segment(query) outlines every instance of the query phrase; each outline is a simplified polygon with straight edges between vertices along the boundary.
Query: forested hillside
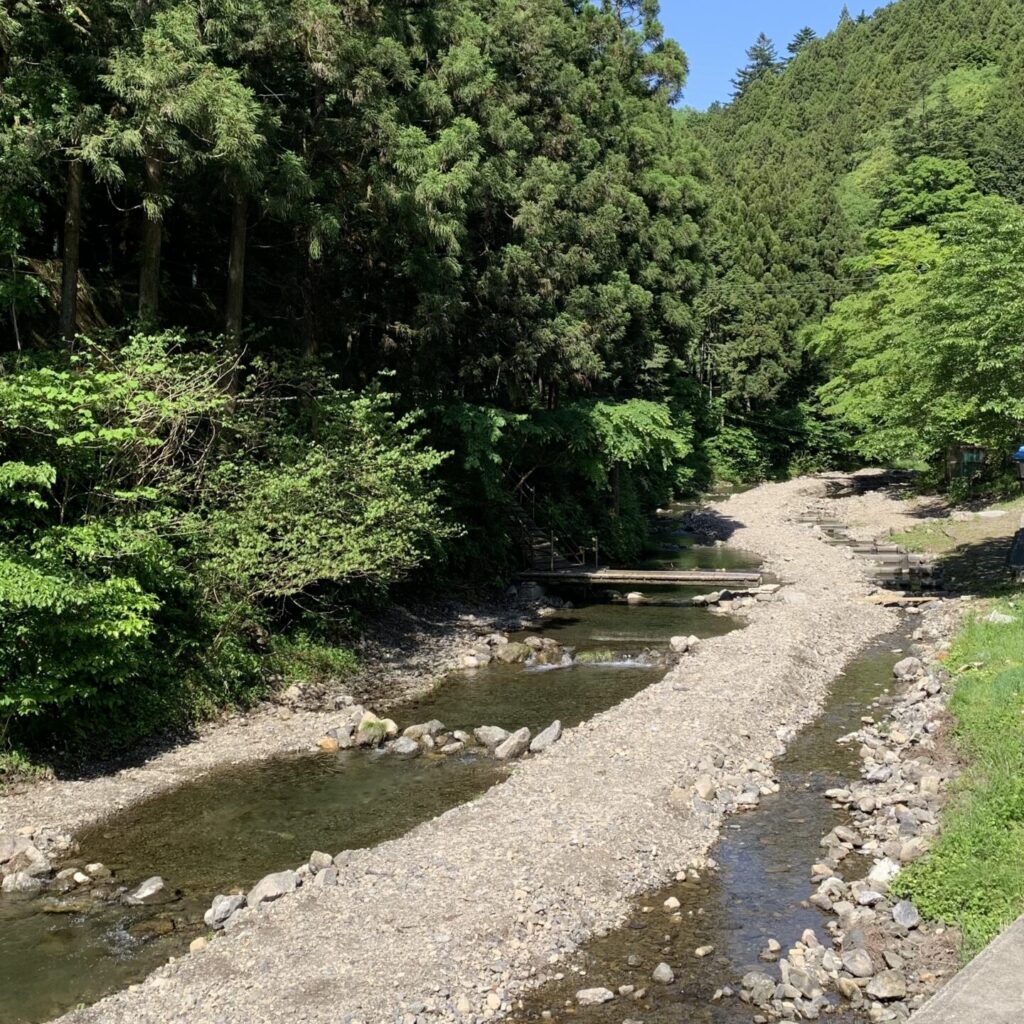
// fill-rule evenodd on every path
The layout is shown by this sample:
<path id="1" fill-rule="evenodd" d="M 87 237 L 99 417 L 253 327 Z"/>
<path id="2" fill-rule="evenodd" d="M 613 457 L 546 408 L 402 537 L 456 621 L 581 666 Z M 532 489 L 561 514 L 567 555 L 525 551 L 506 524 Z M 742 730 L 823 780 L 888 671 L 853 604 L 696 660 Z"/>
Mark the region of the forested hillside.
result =
<path id="1" fill-rule="evenodd" d="M 1004 0 L 901 0 L 870 18 L 844 15 L 835 32 L 820 40 L 807 30 L 790 43 L 782 60 L 772 42 L 762 37 L 750 50 L 750 63 L 737 75 L 735 102 L 688 119 L 711 152 L 714 169 L 713 204 L 708 223 L 712 278 L 701 300 L 708 368 L 731 416 L 732 429 L 719 443 L 739 459 L 755 445 L 750 430 L 774 436 L 791 409 L 812 407 L 843 428 L 845 444 L 868 459 L 934 463 L 949 444 L 978 444 L 999 452 L 1017 447 L 1024 382 L 1022 350 L 1024 267 L 1024 6 Z"/>
<path id="2" fill-rule="evenodd" d="M 528 514 L 574 549 L 598 542 L 612 559 L 637 555 L 651 508 L 720 474 L 742 479 L 841 464 L 862 457 L 937 463 L 953 442 L 1004 449 L 1021 419 L 1024 235 L 1024 9 L 1009 0 L 903 0 L 872 18 L 845 18 L 825 40 L 803 32 L 781 58 L 763 37 L 737 76 L 735 101 L 703 115 L 683 110 L 687 62 L 680 45 L 664 38 L 654 1 L 448 0 L 411 5 L 355 0 L 103 0 L 83 6 L 46 0 L 9 0 L 0 16 L 0 742 L 95 730 L 97 710 L 123 739 L 260 692 L 267 678 L 344 670 L 343 640 L 355 617 L 407 586 L 500 582 L 522 558 Z"/>

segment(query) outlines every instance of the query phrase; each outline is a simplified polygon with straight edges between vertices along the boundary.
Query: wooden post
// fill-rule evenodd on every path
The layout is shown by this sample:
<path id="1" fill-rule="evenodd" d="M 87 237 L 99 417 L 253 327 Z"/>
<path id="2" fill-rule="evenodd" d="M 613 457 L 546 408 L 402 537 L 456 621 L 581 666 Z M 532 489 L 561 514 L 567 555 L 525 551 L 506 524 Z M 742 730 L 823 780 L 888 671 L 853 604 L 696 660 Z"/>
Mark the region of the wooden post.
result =
<path id="1" fill-rule="evenodd" d="M 63 245 L 60 323 L 61 336 L 68 344 L 74 340 L 77 327 L 77 308 L 81 218 L 81 199 L 83 176 L 83 166 L 80 159 L 72 159 L 68 164 Z"/>

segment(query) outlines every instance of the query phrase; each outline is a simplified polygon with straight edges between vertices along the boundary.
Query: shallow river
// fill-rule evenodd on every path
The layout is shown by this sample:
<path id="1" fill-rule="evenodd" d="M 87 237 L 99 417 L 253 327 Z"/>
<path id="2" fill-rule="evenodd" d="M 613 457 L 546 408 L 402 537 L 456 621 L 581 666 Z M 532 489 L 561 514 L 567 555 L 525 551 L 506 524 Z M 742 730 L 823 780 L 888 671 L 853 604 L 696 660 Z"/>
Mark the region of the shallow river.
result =
<path id="1" fill-rule="evenodd" d="M 201 917 L 215 893 L 247 888 L 266 873 L 300 864 L 313 849 L 335 853 L 388 840 L 503 781 L 506 772 L 483 754 L 401 761 L 379 753 L 347 751 L 286 757 L 211 773 L 194 783 L 149 799 L 79 834 L 80 854 L 76 863 L 101 862 L 114 871 L 116 885 L 131 885 L 155 873 L 165 878 L 169 899 L 158 907 L 127 907 L 118 902 L 84 902 L 81 895 L 0 898 L 0 1024 L 33 1024 L 136 982 L 205 931 Z M 495 664 L 471 673 L 454 673 L 429 695 L 391 711 L 400 727 L 437 717 L 451 729 L 490 725 L 538 730 L 558 717 L 567 728 L 615 705 L 661 677 L 665 669 L 633 664 L 631 659 L 646 649 L 664 649 L 672 635 L 714 636 L 734 629 L 736 622 L 689 605 L 698 588 L 644 588 L 653 603 L 632 607 L 609 593 L 565 592 L 575 605 L 545 620 L 535 632 L 579 651 L 603 651 L 609 662 L 543 670 Z M 663 525 L 654 559 L 666 566 L 721 568 L 751 567 L 751 556 L 715 548 L 663 549 L 680 542 L 670 521 Z"/>

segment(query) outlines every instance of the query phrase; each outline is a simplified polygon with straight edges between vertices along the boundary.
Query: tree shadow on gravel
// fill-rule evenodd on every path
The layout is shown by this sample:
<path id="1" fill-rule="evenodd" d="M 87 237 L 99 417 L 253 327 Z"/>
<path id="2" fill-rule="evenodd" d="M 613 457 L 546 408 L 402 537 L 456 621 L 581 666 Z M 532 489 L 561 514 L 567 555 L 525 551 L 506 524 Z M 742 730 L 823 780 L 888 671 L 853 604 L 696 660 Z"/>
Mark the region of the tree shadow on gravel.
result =
<path id="1" fill-rule="evenodd" d="M 1021 586 L 1015 580 L 1006 562 L 1013 540 L 1012 535 L 987 538 L 978 542 L 962 545 L 938 560 L 945 588 L 955 594 L 972 594 L 984 597 L 1002 596 L 1021 592 Z"/>
<path id="2" fill-rule="evenodd" d="M 727 540 L 746 525 L 742 522 L 713 509 L 707 508 L 700 508 L 692 511 L 680 519 L 680 525 L 700 538 L 708 538 L 720 540 Z"/>

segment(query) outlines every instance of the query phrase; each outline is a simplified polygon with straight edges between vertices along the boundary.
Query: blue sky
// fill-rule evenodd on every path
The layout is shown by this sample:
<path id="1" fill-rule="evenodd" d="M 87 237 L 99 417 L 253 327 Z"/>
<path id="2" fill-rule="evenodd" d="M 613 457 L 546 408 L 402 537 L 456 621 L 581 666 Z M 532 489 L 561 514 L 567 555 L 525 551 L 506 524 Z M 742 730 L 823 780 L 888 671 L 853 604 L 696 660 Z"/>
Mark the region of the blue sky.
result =
<path id="1" fill-rule="evenodd" d="M 773 39 L 781 54 L 801 26 L 809 25 L 820 35 L 824 35 L 838 24 L 844 0 L 668 0 L 661 0 L 661 18 L 667 35 L 680 42 L 689 59 L 690 76 L 683 100 L 685 105 L 703 109 L 716 100 L 727 101 L 732 91 L 730 83 L 737 68 L 745 63 L 745 52 L 762 30 Z M 850 0 L 849 9 L 856 16 L 863 8 L 871 12 L 882 0 Z"/>

